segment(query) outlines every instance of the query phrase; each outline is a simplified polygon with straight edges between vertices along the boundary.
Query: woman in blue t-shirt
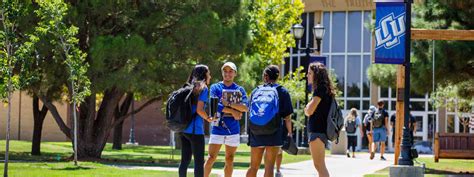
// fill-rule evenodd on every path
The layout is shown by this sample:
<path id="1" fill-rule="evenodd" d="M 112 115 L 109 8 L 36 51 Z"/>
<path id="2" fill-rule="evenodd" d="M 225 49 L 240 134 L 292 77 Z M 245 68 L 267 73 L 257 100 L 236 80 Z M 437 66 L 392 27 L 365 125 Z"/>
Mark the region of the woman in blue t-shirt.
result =
<path id="1" fill-rule="evenodd" d="M 187 173 L 187 169 L 190 163 L 192 155 L 194 155 L 194 176 L 199 177 L 204 177 L 204 171 L 203 169 L 204 165 L 204 151 L 205 147 L 204 132 L 203 119 L 211 123 L 212 119 L 205 111 L 205 105 L 207 101 L 208 97 L 208 86 L 211 78 L 210 71 L 206 65 L 196 65 L 192 71 L 187 82 L 194 85 L 192 101 L 192 112 L 194 116 L 192 120 L 184 131 L 180 135 L 182 145 L 181 154 L 181 162 L 179 166 L 179 177 L 186 177 Z"/>
<path id="2" fill-rule="evenodd" d="M 326 135 L 327 125 L 327 119 L 331 104 L 335 97 L 335 91 L 334 87 L 331 82 L 328 71 L 324 65 L 324 64 L 317 62 L 310 64 L 308 70 L 307 75 L 308 83 L 312 85 L 313 90 L 314 88 L 313 97 L 311 100 L 306 106 L 304 110 L 305 115 L 309 117 L 307 126 L 309 133 L 310 150 L 312 157 L 314 165 L 320 177 L 328 177 L 329 175 L 325 162 L 325 146 L 329 143 Z"/>

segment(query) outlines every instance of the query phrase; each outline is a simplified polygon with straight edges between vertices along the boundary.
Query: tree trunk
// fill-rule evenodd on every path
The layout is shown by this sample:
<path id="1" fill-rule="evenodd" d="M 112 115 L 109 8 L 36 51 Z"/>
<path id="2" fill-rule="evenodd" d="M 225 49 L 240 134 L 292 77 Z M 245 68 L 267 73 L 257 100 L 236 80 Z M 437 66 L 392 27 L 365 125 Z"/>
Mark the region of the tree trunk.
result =
<path id="1" fill-rule="evenodd" d="M 113 144 L 113 145 L 112 149 L 117 150 L 121 150 L 122 148 L 123 126 L 123 122 L 120 123 L 114 127 Z"/>
<path id="2" fill-rule="evenodd" d="M 33 109 L 34 127 L 33 131 L 32 144 L 31 155 L 41 155 L 41 142 L 43 123 L 45 118 L 48 111 L 48 108 L 44 105 L 43 104 L 41 111 L 39 108 L 39 98 L 35 95 L 33 98 Z"/>
<path id="3" fill-rule="evenodd" d="M 123 125 L 124 121 L 122 120 L 121 122 L 117 124 L 114 128 L 113 145 L 112 149 L 119 150 L 123 149 L 122 148 L 123 127 Z M 120 107 L 118 106 L 117 106 L 115 114 L 115 119 L 116 121 L 121 117 L 127 114 L 132 101 L 133 101 L 133 93 L 128 93 L 127 96 Z"/>

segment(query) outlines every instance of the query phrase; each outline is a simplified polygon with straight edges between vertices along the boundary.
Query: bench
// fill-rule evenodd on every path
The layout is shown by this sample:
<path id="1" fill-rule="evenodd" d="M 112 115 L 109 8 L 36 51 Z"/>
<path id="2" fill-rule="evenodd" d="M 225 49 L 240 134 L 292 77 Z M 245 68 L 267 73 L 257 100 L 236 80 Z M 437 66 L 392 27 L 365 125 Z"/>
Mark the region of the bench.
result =
<path id="1" fill-rule="evenodd" d="M 474 134 L 462 133 L 436 133 L 435 137 L 434 146 L 434 158 L 435 162 L 438 162 L 440 158 L 449 159 L 474 159 Z"/>

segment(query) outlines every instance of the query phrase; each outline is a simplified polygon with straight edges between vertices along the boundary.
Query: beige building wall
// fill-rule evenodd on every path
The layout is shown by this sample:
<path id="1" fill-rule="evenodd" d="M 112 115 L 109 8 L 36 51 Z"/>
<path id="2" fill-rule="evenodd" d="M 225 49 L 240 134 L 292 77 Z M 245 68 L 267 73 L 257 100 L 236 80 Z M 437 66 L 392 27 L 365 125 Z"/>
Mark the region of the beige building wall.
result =
<path id="1" fill-rule="evenodd" d="M 20 99 L 20 92 L 15 92 L 12 97 L 11 117 L 10 132 L 10 136 L 11 140 L 24 140 L 31 141 L 33 132 L 33 113 L 32 98 L 24 92 L 21 92 L 21 102 Z M 58 126 L 51 115 L 49 111 L 44 121 L 42 135 L 42 141 L 67 141 L 67 137 L 61 132 Z M 8 104 L 3 102 L 0 108 L 0 139 L 5 139 L 6 135 L 6 128 L 8 108 Z M 61 115 L 65 123 L 67 118 L 67 104 L 55 103 L 58 109 L 59 114 Z M 42 106 L 41 100 L 39 105 Z"/>

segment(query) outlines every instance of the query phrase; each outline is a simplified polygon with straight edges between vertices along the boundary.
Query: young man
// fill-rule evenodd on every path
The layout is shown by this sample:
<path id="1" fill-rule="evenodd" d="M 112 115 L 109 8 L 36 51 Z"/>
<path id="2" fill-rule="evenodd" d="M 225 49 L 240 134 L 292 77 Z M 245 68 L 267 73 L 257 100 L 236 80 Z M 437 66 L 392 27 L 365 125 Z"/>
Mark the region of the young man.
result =
<path id="1" fill-rule="evenodd" d="M 373 119 L 371 122 L 371 126 L 373 127 L 373 136 L 372 151 L 370 155 L 370 159 L 372 160 L 374 158 L 376 149 L 380 144 L 380 152 L 381 154 L 380 159 L 382 160 L 386 160 L 384 156 L 383 157 L 385 150 L 385 143 L 386 139 L 389 134 L 389 132 L 387 128 L 388 122 L 388 114 L 384 108 L 384 102 L 379 100 L 377 104 L 378 108 L 374 114 Z"/>
<path id="2" fill-rule="evenodd" d="M 240 143 L 240 125 L 239 121 L 241 118 L 243 113 L 248 111 L 247 105 L 247 97 L 244 88 L 233 82 L 237 74 L 237 68 L 235 64 L 231 62 L 227 62 L 221 67 L 223 81 L 212 85 L 210 88 L 210 93 L 211 97 L 219 98 L 219 101 L 217 109 L 217 116 L 219 119 L 213 123 L 212 129 L 209 142 L 208 158 L 204 166 L 204 173 L 206 177 L 210 175 L 213 165 L 217 158 L 219 152 L 222 145 L 225 145 L 225 164 L 224 171 L 225 177 L 232 177 L 234 156 L 237 149 Z M 229 91 L 236 93 L 240 92 L 241 98 L 239 102 L 230 102 L 225 98 L 222 97 L 224 92 L 228 92 Z"/>
<path id="3" fill-rule="evenodd" d="M 266 67 L 263 73 L 263 77 L 264 85 L 259 86 L 252 92 L 250 117 L 249 126 L 249 144 L 251 148 L 251 159 L 249 168 L 246 175 L 248 177 L 256 177 L 260 165 L 263 157 L 265 168 L 264 177 L 273 177 L 275 161 L 283 143 L 284 132 L 283 121 L 288 130 L 292 130 L 291 123 L 291 116 L 293 112 L 293 108 L 291 103 L 291 99 L 287 89 L 276 83 L 279 76 L 279 68 L 275 65 L 271 65 Z M 286 136 L 291 136 L 291 131 L 289 131 Z"/>

